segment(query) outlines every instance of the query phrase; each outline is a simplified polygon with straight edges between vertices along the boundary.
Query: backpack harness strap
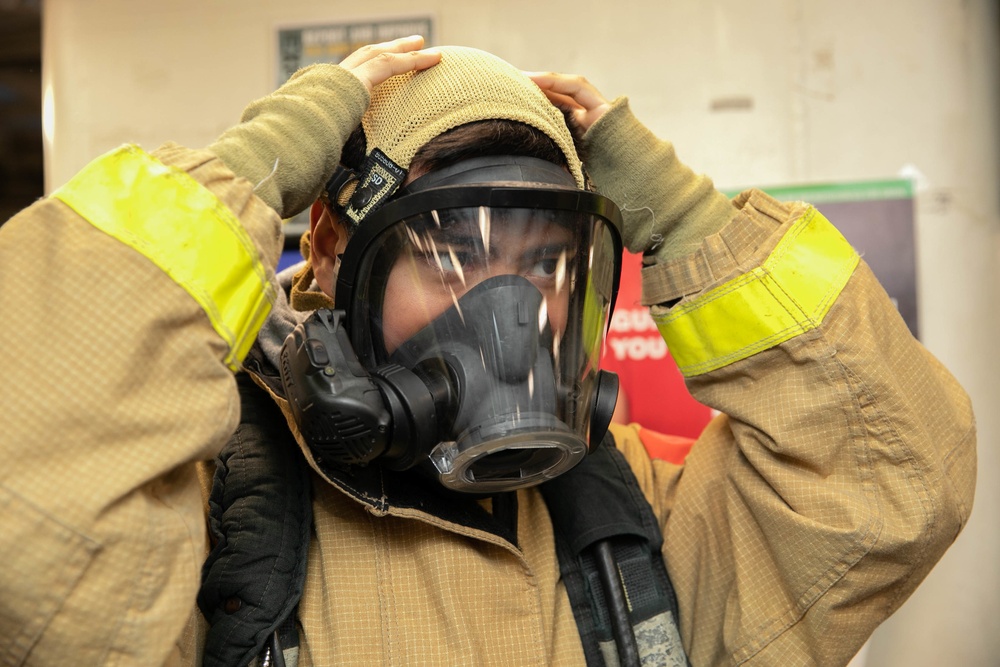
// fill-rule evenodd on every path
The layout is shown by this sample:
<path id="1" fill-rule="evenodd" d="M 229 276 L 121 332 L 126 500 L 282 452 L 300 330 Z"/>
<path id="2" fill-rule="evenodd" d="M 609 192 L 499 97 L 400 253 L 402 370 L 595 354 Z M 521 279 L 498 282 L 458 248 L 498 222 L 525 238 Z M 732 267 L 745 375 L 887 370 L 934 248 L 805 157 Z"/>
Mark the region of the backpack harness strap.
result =
<path id="1" fill-rule="evenodd" d="M 581 636 L 588 667 L 644 666 L 685 667 L 689 665 L 679 634 L 677 599 L 662 558 L 663 538 L 652 509 L 642 493 L 634 474 L 609 434 L 602 446 L 572 470 L 540 487 L 553 522 L 561 573 Z"/>

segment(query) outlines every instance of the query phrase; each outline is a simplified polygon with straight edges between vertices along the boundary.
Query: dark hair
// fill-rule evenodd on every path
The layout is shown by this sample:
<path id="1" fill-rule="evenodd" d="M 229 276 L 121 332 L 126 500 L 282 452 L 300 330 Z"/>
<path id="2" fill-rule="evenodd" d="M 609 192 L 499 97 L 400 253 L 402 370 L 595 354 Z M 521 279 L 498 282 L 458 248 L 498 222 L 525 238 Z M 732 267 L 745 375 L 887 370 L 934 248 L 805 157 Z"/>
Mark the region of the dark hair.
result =
<path id="1" fill-rule="evenodd" d="M 516 121 L 500 119 L 490 119 L 470 123 L 453 128 L 439 135 L 420 148 L 413 157 L 409 169 L 411 173 L 421 174 L 448 166 L 468 158 L 495 155 L 514 155 L 540 158 L 562 166 L 567 166 L 565 155 L 555 142 L 545 133 L 532 126 Z M 365 136 L 360 125 L 349 137 L 342 150 L 340 164 L 356 170 L 360 168 L 367 150 Z M 582 139 L 583 131 L 568 113 L 564 113 L 568 127 L 578 154 L 583 161 Z"/>

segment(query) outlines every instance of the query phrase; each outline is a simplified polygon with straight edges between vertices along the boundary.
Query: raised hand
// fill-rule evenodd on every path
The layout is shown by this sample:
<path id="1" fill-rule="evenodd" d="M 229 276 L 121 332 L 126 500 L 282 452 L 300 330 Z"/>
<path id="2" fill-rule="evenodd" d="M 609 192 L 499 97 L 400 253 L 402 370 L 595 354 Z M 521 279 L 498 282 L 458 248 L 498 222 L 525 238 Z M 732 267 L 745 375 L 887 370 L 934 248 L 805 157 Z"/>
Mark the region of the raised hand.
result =
<path id="1" fill-rule="evenodd" d="M 563 110 L 568 110 L 585 131 L 611 107 L 609 101 L 583 76 L 549 72 L 525 72 L 539 87 L 553 104 Z"/>
<path id="2" fill-rule="evenodd" d="M 440 61 L 441 53 L 433 49 L 422 49 L 424 37 L 415 35 L 383 43 L 367 45 L 355 51 L 342 60 L 340 66 L 352 73 L 365 85 L 369 92 L 376 86 L 393 76 L 411 71 L 418 71 L 429 68 Z"/>

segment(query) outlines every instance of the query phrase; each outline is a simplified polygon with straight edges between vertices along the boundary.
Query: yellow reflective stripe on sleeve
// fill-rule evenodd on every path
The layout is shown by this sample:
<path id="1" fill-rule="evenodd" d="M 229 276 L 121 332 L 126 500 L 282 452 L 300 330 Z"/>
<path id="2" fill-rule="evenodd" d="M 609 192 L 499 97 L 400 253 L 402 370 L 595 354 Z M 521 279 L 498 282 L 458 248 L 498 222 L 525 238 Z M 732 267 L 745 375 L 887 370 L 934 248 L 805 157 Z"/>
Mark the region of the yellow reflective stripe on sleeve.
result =
<path id="1" fill-rule="evenodd" d="M 209 191 L 184 171 L 163 164 L 137 147 L 129 145 L 112 151 L 93 161 L 53 194 L 94 226 L 139 252 L 160 268 L 197 301 L 230 349 L 225 361 L 231 369 L 237 369 L 249 350 L 270 310 L 275 295 L 254 244 L 233 213 Z"/>
<path id="2" fill-rule="evenodd" d="M 860 257 L 834 226 L 814 208 L 809 208 L 800 220 L 795 222 L 761 266 L 726 283 L 655 319 L 659 330 L 683 375 L 689 377 L 709 372 L 779 344 L 820 325 L 857 266 Z"/>

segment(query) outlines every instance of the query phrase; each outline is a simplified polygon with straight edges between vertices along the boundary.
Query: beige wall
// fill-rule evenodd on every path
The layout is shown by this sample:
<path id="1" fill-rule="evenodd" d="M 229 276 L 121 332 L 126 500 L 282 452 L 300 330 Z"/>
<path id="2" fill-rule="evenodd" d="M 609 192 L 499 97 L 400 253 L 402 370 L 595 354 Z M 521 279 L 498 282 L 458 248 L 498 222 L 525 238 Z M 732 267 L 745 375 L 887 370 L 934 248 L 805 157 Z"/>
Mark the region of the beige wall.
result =
<path id="1" fill-rule="evenodd" d="M 204 145 L 236 119 L 244 103 L 273 89 L 277 25 L 429 14 L 435 18 L 436 42 L 467 44 L 495 52 L 525 69 L 551 69 L 584 73 L 608 95 L 628 94 L 637 112 L 656 132 L 675 141 L 681 156 L 696 169 L 712 175 L 720 187 L 891 178 L 905 170 L 919 174 L 917 198 L 920 325 L 924 342 L 956 373 L 973 395 L 981 425 L 980 480 L 976 509 L 967 530 L 912 600 L 875 634 L 867 653 L 869 666 L 995 665 L 1000 651 L 1000 525 L 1000 463 L 995 445 L 1000 434 L 1000 357 L 995 348 L 1000 298 L 1000 72 L 998 3 L 994 0 L 689 0 L 545 1 L 385 0 L 377 4 L 311 0 L 254 3 L 246 0 L 174 0 L 154 3 L 131 0 L 46 0 L 44 15 L 44 75 L 48 98 L 46 188 L 62 183 L 92 157 L 125 141 L 152 147 L 169 138 L 191 146 Z"/>

